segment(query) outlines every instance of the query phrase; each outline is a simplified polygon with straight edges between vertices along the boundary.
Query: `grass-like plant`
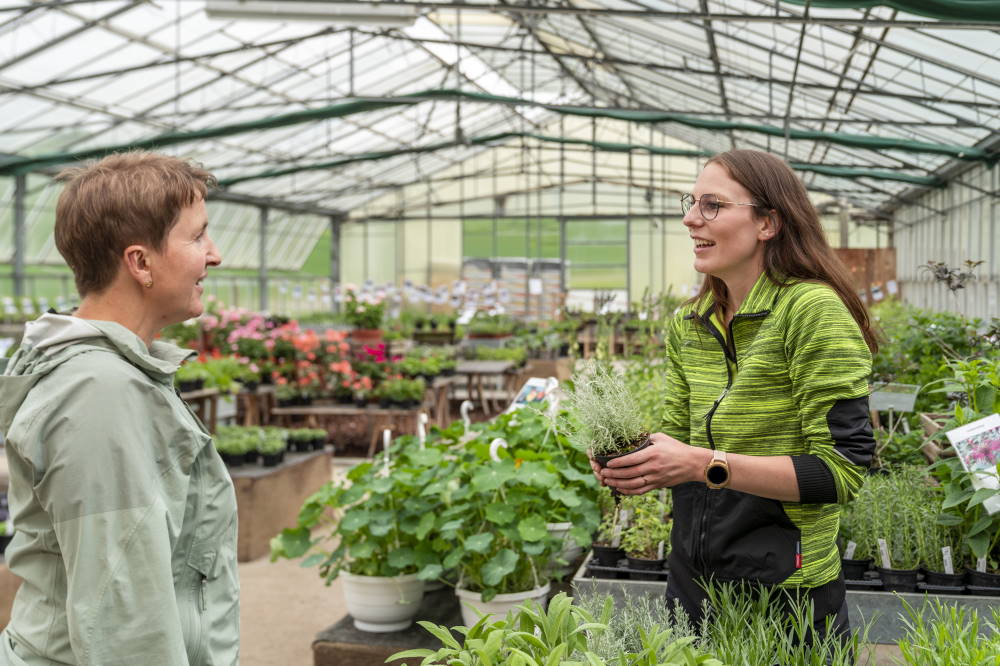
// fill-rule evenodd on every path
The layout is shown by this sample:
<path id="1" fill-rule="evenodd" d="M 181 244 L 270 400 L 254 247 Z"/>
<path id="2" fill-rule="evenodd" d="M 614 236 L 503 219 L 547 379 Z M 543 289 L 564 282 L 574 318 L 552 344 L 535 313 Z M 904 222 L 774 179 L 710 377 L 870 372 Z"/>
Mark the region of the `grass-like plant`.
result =
<path id="1" fill-rule="evenodd" d="M 904 600 L 904 604 L 908 618 L 902 619 L 907 632 L 898 645 L 905 663 L 914 666 L 929 666 L 959 664 L 996 664 L 1000 653 L 1000 608 L 992 608 L 992 622 L 980 617 L 976 609 L 943 603 L 938 599 L 931 597 L 932 601 L 926 601 L 923 612 L 918 612 Z"/>
<path id="2" fill-rule="evenodd" d="M 639 401 L 622 375 L 609 365 L 596 364 L 591 367 L 589 372 L 576 374 L 561 404 L 567 414 L 560 425 L 573 445 L 596 456 L 612 456 L 626 453 L 641 444 L 648 433 Z"/>
<path id="3" fill-rule="evenodd" d="M 740 665 L 777 664 L 784 666 L 856 666 L 862 642 L 866 642 L 870 622 L 854 630 L 849 638 L 843 640 L 830 630 L 832 618 L 827 620 L 825 635 L 821 638 L 814 635 L 814 608 L 807 595 L 795 597 L 782 589 L 762 586 L 754 588 L 736 583 L 716 583 L 705 586 L 711 612 L 703 622 L 700 633 L 707 646 L 723 663 Z M 781 595 L 789 595 L 787 599 L 781 599 Z"/>
<path id="4" fill-rule="evenodd" d="M 939 491 L 928 482 L 921 467 L 901 466 L 890 468 L 888 473 L 868 477 L 842 518 L 841 531 L 844 541 L 853 541 L 857 544 L 854 559 L 873 559 L 878 566 L 882 566 L 877 543 L 878 538 L 885 539 L 889 548 L 892 567 L 896 569 L 914 569 L 924 560 L 925 564 L 940 562 L 941 547 L 953 544 L 953 538 L 936 520 L 941 507 Z"/>

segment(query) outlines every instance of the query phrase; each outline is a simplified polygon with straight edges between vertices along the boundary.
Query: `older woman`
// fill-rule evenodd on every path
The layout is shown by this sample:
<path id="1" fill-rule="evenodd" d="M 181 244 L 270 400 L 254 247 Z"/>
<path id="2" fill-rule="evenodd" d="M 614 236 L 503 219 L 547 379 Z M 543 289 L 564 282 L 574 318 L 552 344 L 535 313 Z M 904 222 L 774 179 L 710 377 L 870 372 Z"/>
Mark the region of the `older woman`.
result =
<path id="1" fill-rule="evenodd" d="M 82 301 L 74 316 L 47 314 L 26 326 L 23 342 L 0 381 L 0 420 L 10 467 L 9 502 L 16 534 L 6 553 L 10 569 L 24 581 L 16 596 L 10 623 L 0 637 L 0 664 L 232 664 L 238 661 L 238 583 L 236 563 L 236 509 L 233 485 L 205 429 L 173 389 L 173 373 L 191 353 L 154 339 L 163 327 L 201 314 L 202 282 L 209 267 L 220 264 L 219 252 L 209 236 L 204 196 L 213 179 L 208 172 L 177 158 L 148 153 L 117 154 L 61 175 L 67 181 L 56 210 L 55 241 L 73 273 Z"/>
<path id="2" fill-rule="evenodd" d="M 705 594 L 697 581 L 708 578 L 782 587 L 807 596 L 813 603 L 819 634 L 828 619 L 840 635 L 849 630 L 844 585 L 836 543 L 841 504 L 852 500 L 875 451 L 868 411 L 868 377 L 877 340 L 847 272 L 829 246 L 803 184 L 782 160 L 764 152 L 737 150 L 713 156 L 683 199 L 684 223 L 692 240 L 695 269 L 706 275 L 701 292 L 676 314 L 670 325 L 667 348 L 669 378 L 662 429 L 645 450 L 612 461 L 600 474 L 603 482 L 629 495 L 671 487 L 674 506 L 668 596 L 699 621 Z"/>

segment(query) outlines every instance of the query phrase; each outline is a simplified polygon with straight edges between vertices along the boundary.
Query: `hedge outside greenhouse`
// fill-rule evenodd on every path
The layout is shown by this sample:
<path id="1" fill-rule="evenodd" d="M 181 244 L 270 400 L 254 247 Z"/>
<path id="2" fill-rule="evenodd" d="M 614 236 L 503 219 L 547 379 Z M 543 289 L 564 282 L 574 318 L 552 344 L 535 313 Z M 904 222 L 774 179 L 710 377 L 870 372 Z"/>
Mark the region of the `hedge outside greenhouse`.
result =
<path id="1" fill-rule="evenodd" d="M 0 10 L 0 664 L 626 666 L 1000 665 L 1000 5 L 986 0 L 687 0 L 614 3 L 300 0 L 5 0 Z"/>

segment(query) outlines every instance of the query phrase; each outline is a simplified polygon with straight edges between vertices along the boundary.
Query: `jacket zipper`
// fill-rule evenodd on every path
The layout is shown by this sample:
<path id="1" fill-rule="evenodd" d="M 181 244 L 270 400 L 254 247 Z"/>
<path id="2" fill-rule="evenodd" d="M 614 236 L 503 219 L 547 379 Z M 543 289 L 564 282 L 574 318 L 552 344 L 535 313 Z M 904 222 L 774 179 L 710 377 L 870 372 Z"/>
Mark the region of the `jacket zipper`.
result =
<path id="1" fill-rule="evenodd" d="M 735 347 L 732 327 L 734 319 L 729 322 L 729 340 L 733 343 L 732 348 L 728 346 L 718 330 L 708 321 L 703 322 L 723 349 L 726 364 L 727 376 L 727 384 L 722 393 L 714 402 L 712 406 L 705 416 L 707 437 L 711 449 L 715 451 L 715 445 L 711 430 L 711 421 L 714 414 L 732 386 L 733 378 L 730 364 L 730 358 L 735 364 Z M 699 537 L 699 548 L 703 570 L 707 570 L 708 566 L 706 535 L 709 507 L 712 495 L 706 484 L 703 490 L 703 506 L 700 524 Z"/>

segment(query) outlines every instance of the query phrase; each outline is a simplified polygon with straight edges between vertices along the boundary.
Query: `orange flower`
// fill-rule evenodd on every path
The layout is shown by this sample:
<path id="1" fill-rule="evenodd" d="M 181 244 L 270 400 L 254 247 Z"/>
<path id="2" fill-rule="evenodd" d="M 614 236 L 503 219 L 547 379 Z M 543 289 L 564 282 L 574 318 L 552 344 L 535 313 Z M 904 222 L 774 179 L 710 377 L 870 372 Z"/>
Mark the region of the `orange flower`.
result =
<path id="1" fill-rule="evenodd" d="M 275 380 L 276 384 L 281 385 L 286 385 L 288 380 L 284 377 L 279 375 L 279 376 L 275 378 Z"/>

